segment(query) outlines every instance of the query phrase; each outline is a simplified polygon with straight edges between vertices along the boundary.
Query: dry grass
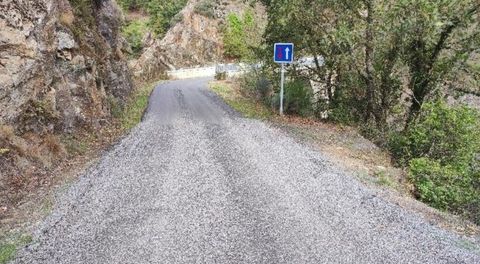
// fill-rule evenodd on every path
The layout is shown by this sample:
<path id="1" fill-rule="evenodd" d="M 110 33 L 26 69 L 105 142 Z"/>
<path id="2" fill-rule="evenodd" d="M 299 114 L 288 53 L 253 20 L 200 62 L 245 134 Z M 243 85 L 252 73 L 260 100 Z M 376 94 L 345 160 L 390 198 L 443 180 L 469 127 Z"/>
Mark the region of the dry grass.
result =
<path id="1" fill-rule="evenodd" d="M 43 142 L 42 146 L 45 148 L 54 155 L 57 156 L 62 156 L 66 154 L 66 150 L 64 145 L 62 144 L 57 136 L 53 135 L 48 135 L 43 138 Z"/>
<path id="2" fill-rule="evenodd" d="M 273 112 L 269 109 L 263 104 L 251 98 L 243 96 L 239 89 L 238 85 L 229 81 L 216 81 L 211 83 L 210 84 L 210 89 L 218 95 L 229 105 L 238 112 L 239 112 L 244 116 L 248 118 L 268 119 L 273 116 Z"/>
<path id="3" fill-rule="evenodd" d="M 26 195 L 39 186 L 44 184 L 49 181 L 45 176 L 48 170 L 52 168 L 65 157 L 66 153 L 65 148 L 56 135 L 51 134 L 41 135 L 30 133 L 26 133 L 20 136 L 16 134 L 12 126 L 0 125 L 0 166 L 2 169 L 0 176 L 0 206 L 9 208 L 14 206 L 20 202 Z M 0 214 L 0 219 L 3 218 Z"/>
<path id="4" fill-rule="evenodd" d="M 59 19 L 58 17 L 60 23 L 68 27 L 72 26 L 75 19 L 74 15 L 73 13 L 68 11 L 64 11 L 59 15 Z"/>

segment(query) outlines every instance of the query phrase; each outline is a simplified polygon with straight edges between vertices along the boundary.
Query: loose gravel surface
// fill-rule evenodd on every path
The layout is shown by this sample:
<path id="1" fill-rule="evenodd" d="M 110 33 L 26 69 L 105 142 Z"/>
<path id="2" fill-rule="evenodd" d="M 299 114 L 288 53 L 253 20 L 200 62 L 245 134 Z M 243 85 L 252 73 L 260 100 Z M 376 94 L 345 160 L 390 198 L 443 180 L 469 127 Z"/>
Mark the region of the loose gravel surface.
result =
<path id="1" fill-rule="evenodd" d="M 207 89 L 207 78 L 169 82 L 158 86 L 152 95 L 149 108 L 144 121 L 59 197 L 55 210 L 36 232 L 33 243 L 20 251 L 16 263 L 296 263 L 480 263 L 480 253 L 460 237 L 429 224 L 419 216 L 385 200 L 336 165 L 329 162 L 324 155 L 298 142 L 281 131 L 261 122 L 240 117 Z"/>

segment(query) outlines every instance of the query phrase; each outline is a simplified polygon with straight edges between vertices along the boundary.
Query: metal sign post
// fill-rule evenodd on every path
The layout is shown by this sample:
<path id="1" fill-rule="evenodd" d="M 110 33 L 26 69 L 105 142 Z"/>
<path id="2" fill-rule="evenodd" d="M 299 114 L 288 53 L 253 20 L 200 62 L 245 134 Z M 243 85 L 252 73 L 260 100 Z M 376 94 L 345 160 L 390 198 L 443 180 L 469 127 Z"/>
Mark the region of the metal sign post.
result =
<path id="1" fill-rule="evenodd" d="M 280 110 L 279 108 L 280 115 L 283 115 L 284 113 L 283 109 L 284 97 L 284 79 L 285 65 L 283 62 L 281 65 L 281 83 L 280 100 Z"/>
<path id="2" fill-rule="evenodd" d="M 294 57 L 294 44 L 292 43 L 276 43 L 274 46 L 274 62 L 282 64 L 281 65 L 281 80 L 280 103 L 280 107 L 279 111 L 282 116 L 284 113 L 284 84 L 285 64 L 288 63 L 293 63 Z"/>

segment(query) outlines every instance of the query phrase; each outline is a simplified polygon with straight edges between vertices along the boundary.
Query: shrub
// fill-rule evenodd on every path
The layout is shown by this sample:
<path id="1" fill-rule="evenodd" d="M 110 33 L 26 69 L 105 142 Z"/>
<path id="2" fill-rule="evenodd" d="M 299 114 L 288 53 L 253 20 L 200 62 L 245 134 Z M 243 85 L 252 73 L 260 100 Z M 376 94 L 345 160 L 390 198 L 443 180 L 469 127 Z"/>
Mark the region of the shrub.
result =
<path id="1" fill-rule="evenodd" d="M 480 193 L 475 188 L 475 180 L 478 185 L 478 175 L 474 175 L 468 167 L 461 164 L 446 165 L 442 166 L 439 162 L 428 158 L 417 158 L 410 161 L 410 177 L 414 183 L 416 188 L 416 193 L 419 198 L 439 209 L 455 211 L 461 211 L 461 208 L 471 202 L 476 198 L 478 199 Z"/>
<path id="2" fill-rule="evenodd" d="M 163 36 L 171 26 L 173 24 L 172 20 L 174 21 L 179 19 L 179 16 L 175 17 L 183 8 L 186 4 L 188 0 L 171 0 L 157 1 L 151 0 L 145 5 L 148 13 L 150 17 L 148 25 L 153 32 L 159 37 Z"/>
<path id="3" fill-rule="evenodd" d="M 449 107 L 445 102 L 439 101 L 440 102 L 426 103 L 422 108 L 422 112 L 416 121 L 403 133 L 396 133 L 391 136 L 390 143 L 390 147 L 392 152 L 402 163 L 407 164 L 409 160 L 414 158 L 427 157 L 434 160 L 438 160 L 442 165 L 458 162 L 468 163 L 480 149 L 480 129 L 479 114 L 474 110 L 465 106 L 455 107 Z"/>
<path id="4" fill-rule="evenodd" d="M 258 75 L 257 73 L 252 71 L 253 72 L 248 72 L 244 74 L 239 78 L 240 86 L 240 92 L 245 96 L 254 98 L 255 96 L 256 98 L 256 90 L 255 92 L 256 83 L 258 79 Z"/>
<path id="5" fill-rule="evenodd" d="M 329 112 L 328 117 L 332 122 L 349 125 L 354 124 L 356 120 L 352 112 L 351 107 L 342 102 L 338 102 Z"/>
<path id="6" fill-rule="evenodd" d="M 242 94 L 248 97 L 254 98 L 254 99 L 262 102 L 269 106 L 272 93 L 272 87 L 270 81 L 263 75 L 261 73 L 254 70 L 243 75 L 240 79 L 240 90 Z"/>
<path id="7" fill-rule="evenodd" d="M 215 17 L 215 15 L 214 10 L 216 5 L 215 1 L 211 0 L 204 0 L 197 3 L 197 4 L 194 8 L 194 12 L 208 18 L 214 19 Z"/>
<path id="8" fill-rule="evenodd" d="M 227 24 L 226 28 L 224 32 L 224 39 L 223 39 L 225 51 L 225 56 L 233 58 L 241 58 L 245 56 L 248 52 L 248 48 L 245 41 L 245 33 L 243 20 L 240 17 L 233 13 L 232 13 L 227 16 Z"/>
<path id="9" fill-rule="evenodd" d="M 225 72 L 216 72 L 214 77 L 216 81 L 217 80 L 226 80 L 227 77 L 227 73 Z"/>
<path id="10" fill-rule="evenodd" d="M 270 102 L 269 98 L 270 99 L 272 92 L 272 85 L 269 79 L 264 76 L 260 76 L 256 81 L 256 82 L 255 86 L 258 99 L 267 104 L 271 103 Z"/>
<path id="11" fill-rule="evenodd" d="M 262 39 L 260 36 L 262 30 L 257 22 L 252 11 L 250 10 L 246 10 L 242 17 L 234 13 L 230 13 L 227 17 L 225 27 L 223 31 L 224 55 L 230 58 L 246 61 L 251 61 L 256 59 L 254 52 L 255 48 L 260 46 Z"/>
<path id="12" fill-rule="evenodd" d="M 480 163 L 479 159 L 480 147 L 480 122 L 478 112 L 465 106 L 455 107 L 450 107 L 442 101 L 427 103 L 423 106 L 421 114 L 404 133 L 394 133 L 390 138 L 390 149 L 402 164 L 409 165 L 409 177 L 415 187 L 415 193 L 422 201 L 426 202 L 439 209 L 465 214 L 478 223 L 480 223 L 479 211 L 480 199 Z"/>
<path id="13" fill-rule="evenodd" d="M 132 51 L 132 55 L 134 56 L 138 56 L 142 51 L 144 47 L 143 46 L 143 39 L 148 29 L 147 28 L 147 23 L 142 21 L 132 21 L 123 28 L 122 33 L 122 34 L 125 38 L 129 44 Z"/>
<path id="14" fill-rule="evenodd" d="M 285 83 L 285 90 L 284 105 L 285 113 L 292 114 L 297 114 L 302 116 L 306 116 L 312 114 L 312 92 L 310 87 L 305 81 L 301 80 L 297 80 Z"/>

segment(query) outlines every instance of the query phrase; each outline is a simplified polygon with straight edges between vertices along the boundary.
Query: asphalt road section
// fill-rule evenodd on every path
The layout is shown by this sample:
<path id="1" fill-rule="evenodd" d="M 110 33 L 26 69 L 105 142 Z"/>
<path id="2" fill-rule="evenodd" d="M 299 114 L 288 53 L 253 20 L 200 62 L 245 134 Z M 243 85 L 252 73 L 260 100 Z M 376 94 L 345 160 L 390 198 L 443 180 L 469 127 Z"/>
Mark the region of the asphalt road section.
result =
<path id="1" fill-rule="evenodd" d="M 430 225 L 419 216 L 383 199 L 336 165 L 329 162 L 324 155 L 296 141 L 279 130 L 259 121 L 241 118 L 207 89 L 208 78 L 166 82 L 158 86 L 153 93 L 143 122 L 61 195 L 53 212 L 37 231 L 32 244 L 21 250 L 14 263 L 222 263 L 295 263 L 480 263 L 480 254 L 473 246 L 456 235 Z"/>

